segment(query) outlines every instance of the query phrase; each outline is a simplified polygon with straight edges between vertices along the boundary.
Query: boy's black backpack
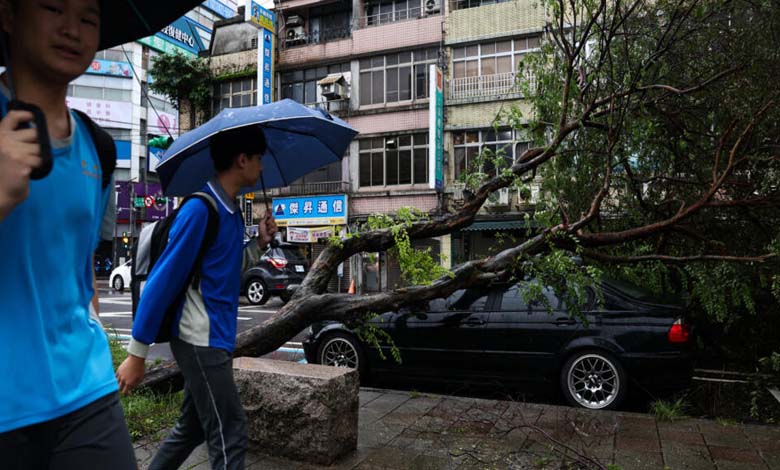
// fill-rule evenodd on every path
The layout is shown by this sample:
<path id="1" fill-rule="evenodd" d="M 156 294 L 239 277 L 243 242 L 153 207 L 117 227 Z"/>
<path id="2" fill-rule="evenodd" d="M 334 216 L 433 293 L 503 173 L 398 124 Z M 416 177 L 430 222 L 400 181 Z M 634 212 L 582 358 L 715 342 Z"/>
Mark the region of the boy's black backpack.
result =
<path id="1" fill-rule="evenodd" d="M 87 115 L 83 112 L 75 109 L 72 109 L 79 117 L 86 127 L 92 139 L 98 157 L 100 162 L 102 173 L 102 188 L 104 189 L 110 184 L 112 176 L 116 167 L 117 154 L 113 138 Z"/>
<path id="2" fill-rule="evenodd" d="M 156 343 L 168 342 L 171 338 L 173 325 L 178 307 L 190 286 L 199 287 L 203 256 L 216 238 L 219 222 L 219 215 L 215 199 L 209 194 L 202 192 L 197 192 L 185 198 L 177 209 L 170 215 L 143 228 L 134 247 L 132 255 L 131 283 L 132 305 L 132 314 L 134 319 L 145 284 L 155 264 L 163 252 L 169 241 L 169 232 L 174 220 L 181 208 L 191 199 L 200 199 L 205 202 L 209 212 L 206 230 L 200 249 L 196 256 L 194 265 L 183 288 L 166 308 L 163 320 L 154 341 Z"/>

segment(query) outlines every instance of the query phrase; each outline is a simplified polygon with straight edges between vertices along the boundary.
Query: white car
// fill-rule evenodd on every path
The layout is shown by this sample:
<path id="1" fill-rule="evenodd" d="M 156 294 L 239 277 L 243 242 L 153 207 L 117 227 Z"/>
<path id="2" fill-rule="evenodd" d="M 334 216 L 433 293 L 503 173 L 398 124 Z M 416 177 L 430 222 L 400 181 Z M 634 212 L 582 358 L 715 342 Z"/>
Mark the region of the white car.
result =
<path id="1" fill-rule="evenodd" d="M 132 260 L 129 260 L 112 271 L 110 275 L 110 284 L 115 291 L 121 292 L 131 284 L 131 276 Z"/>

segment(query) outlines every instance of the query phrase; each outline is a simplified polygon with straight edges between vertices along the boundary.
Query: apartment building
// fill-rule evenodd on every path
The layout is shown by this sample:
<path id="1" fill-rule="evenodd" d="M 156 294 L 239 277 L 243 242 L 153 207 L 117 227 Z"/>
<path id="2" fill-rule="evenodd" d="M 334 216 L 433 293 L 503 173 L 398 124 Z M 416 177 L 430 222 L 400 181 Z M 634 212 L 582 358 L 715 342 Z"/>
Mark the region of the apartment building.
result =
<path id="1" fill-rule="evenodd" d="M 343 160 L 269 194 L 274 202 L 289 202 L 320 195 L 345 196 L 348 210 L 346 224 L 332 228 L 336 231 L 356 230 L 372 213 L 396 213 L 400 207 L 412 207 L 434 216 L 450 210 L 463 199 L 463 186 L 457 180 L 483 148 L 502 149 L 511 159 L 529 145 L 522 130 L 491 127 L 499 109 L 523 102 L 515 71 L 523 55 L 539 47 L 545 17 L 530 1 L 482 2 L 475 0 L 404 0 L 279 0 L 275 1 L 273 99 L 290 98 L 308 106 L 321 107 L 349 122 L 360 133 Z M 212 68 L 222 79 L 215 89 L 213 110 L 257 104 L 258 38 L 255 27 L 244 20 L 243 11 L 237 17 L 216 23 L 211 53 Z M 430 247 L 447 266 L 487 253 L 497 231 L 522 232 L 521 211 L 526 210 L 510 190 L 495 193 L 474 225 L 451 235 L 418 242 L 420 248 Z M 362 292 L 388 289 L 401 283 L 399 264 L 385 253 L 367 253 L 352 260 L 339 288 L 344 288 L 352 278 Z M 443 142 L 436 151 L 436 102 L 431 102 L 438 81 L 431 75 L 439 69 L 443 77 Z M 304 241 L 312 260 L 324 247 L 313 238 L 300 236 L 308 227 L 287 225 L 285 237 L 291 241 Z M 442 167 L 443 184 L 436 184 L 436 159 Z"/>
<path id="2" fill-rule="evenodd" d="M 67 105 L 85 112 L 111 134 L 116 143 L 118 160 L 115 174 L 117 207 L 115 238 L 113 243 L 102 244 L 98 251 L 96 266 L 99 275 L 107 275 L 111 268 L 129 257 L 132 241 L 136 237 L 144 223 L 162 218 L 173 210 L 173 201 L 164 197 L 154 170 L 162 150 L 149 145 L 151 139 L 162 136 L 176 137 L 189 128 L 180 128 L 179 113 L 165 97 L 154 93 L 148 87 L 154 80 L 149 71 L 156 55 L 173 53 L 196 56 L 209 47 L 214 21 L 235 16 L 236 0 L 208 0 L 154 35 L 104 51 L 99 51 L 86 73 L 72 82 L 68 90 Z"/>

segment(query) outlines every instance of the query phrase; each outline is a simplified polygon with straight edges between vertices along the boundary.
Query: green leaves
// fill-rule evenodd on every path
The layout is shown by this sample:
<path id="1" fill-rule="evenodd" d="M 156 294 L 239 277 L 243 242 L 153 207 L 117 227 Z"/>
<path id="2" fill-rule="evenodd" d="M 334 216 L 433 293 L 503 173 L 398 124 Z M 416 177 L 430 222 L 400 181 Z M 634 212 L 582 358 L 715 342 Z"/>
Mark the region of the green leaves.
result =
<path id="1" fill-rule="evenodd" d="M 201 58 L 190 58 L 182 54 L 162 54 L 155 57 L 149 73 L 154 77 L 154 81 L 150 84 L 150 89 L 166 96 L 173 102 L 176 108 L 180 109 L 183 100 L 187 100 L 199 113 L 208 114 L 214 83 L 213 76 L 206 60 Z"/>

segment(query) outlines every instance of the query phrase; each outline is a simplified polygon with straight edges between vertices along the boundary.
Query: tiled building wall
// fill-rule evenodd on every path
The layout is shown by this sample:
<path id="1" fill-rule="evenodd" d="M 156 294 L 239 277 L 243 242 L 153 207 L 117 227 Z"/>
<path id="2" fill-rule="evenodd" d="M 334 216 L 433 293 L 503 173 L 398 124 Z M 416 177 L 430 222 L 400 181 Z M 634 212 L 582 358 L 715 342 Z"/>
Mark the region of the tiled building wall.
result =
<path id="1" fill-rule="evenodd" d="M 234 53 L 214 56 L 210 57 L 210 67 L 215 76 L 252 70 L 257 71 L 257 49 Z"/>
<path id="2" fill-rule="evenodd" d="M 347 58 L 352 58 L 397 49 L 413 49 L 440 42 L 442 37 L 442 28 L 443 16 L 438 15 L 416 20 L 404 21 L 381 26 L 353 30 L 352 37 L 348 39 L 285 49 L 280 51 L 278 69 L 288 69 Z"/>
<path id="3" fill-rule="evenodd" d="M 399 112 L 392 112 L 352 117 L 345 120 L 360 133 L 358 137 L 369 134 L 381 134 L 409 130 L 424 129 L 428 129 L 428 110 L 424 109 Z"/>
<path id="4" fill-rule="evenodd" d="M 391 197 L 386 194 L 374 197 L 362 197 L 352 196 L 349 200 L 349 204 L 350 216 L 367 215 L 377 213 L 394 213 L 402 207 L 414 207 L 421 211 L 426 212 L 437 209 L 437 197 L 435 193 L 429 194 L 403 195 L 396 194 Z"/>
<path id="5" fill-rule="evenodd" d="M 538 3 L 525 0 L 515 0 L 506 2 L 472 8 L 450 11 L 446 23 L 446 44 L 452 44 L 467 41 L 506 36 L 510 34 L 521 34 L 525 32 L 540 31 L 545 24 L 546 16 L 543 9 Z"/>
<path id="6" fill-rule="evenodd" d="M 446 130 L 455 129 L 480 128 L 489 127 L 502 108 L 507 109 L 514 105 L 519 106 L 524 116 L 530 116 L 532 108 L 528 102 L 520 101 L 495 101 L 464 105 L 450 105 L 445 108 L 445 112 L 447 117 L 446 126 Z"/>

